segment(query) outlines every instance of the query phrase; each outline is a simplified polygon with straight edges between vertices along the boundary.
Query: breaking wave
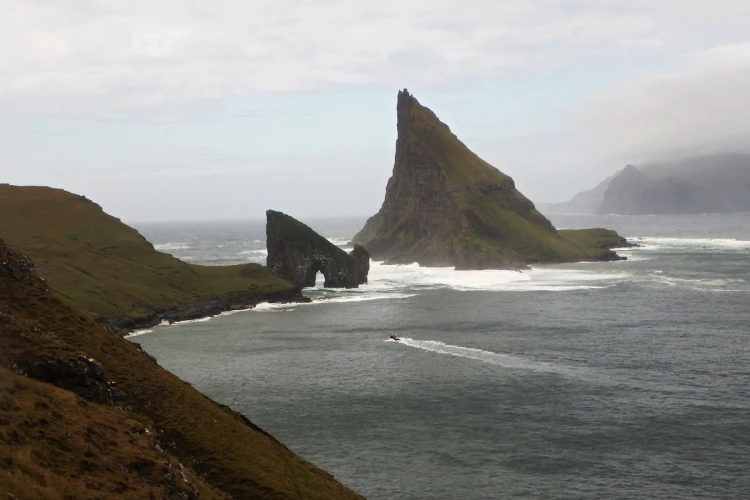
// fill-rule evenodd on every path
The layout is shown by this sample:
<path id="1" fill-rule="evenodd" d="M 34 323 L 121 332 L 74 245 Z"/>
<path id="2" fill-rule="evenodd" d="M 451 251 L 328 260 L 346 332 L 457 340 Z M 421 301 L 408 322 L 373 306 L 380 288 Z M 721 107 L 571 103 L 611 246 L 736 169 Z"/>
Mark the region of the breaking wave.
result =
<path id="1" fill-rule="evenodd" d="M 191 247 L 185 243 L 175 242 L 167 242 L 169 243 L 155 244 L 154 248 L 159 251 L 174 250 L 181 250 L 190 249 Z"/>
<path id="2" fill-rule="evenodd" d="M 462 291 L 561 291 L 606 288 L 628 278 L 631 274 L 621 271 L 613 272 L 563 268 L 559 267 L 543 267 L 522 271 L 494 270 L 456 271 L 452 268 L 439 268 L 421 267 L 417 264 L 403 265 L 386 265 L 381 262 L 373 262 L 370 269 L 368 290 L 377 291 L 386 291 L 407 288 L 421 288 L 426 289 L 447 288 Z"/>
<path id="3" fill-rule="evenodd" d="M 632 251 L 657 251 L 669 249 L 694 250 L 709 250 L 713 251 L 720 250 L 746 250 L 750 249 L 750 241 L 744 240 L 721 238 L 687 238 L 665 237 L 634 237 L 628 239 L 633 242 L 643 246 L 641 247 L 632 249 Z"/>

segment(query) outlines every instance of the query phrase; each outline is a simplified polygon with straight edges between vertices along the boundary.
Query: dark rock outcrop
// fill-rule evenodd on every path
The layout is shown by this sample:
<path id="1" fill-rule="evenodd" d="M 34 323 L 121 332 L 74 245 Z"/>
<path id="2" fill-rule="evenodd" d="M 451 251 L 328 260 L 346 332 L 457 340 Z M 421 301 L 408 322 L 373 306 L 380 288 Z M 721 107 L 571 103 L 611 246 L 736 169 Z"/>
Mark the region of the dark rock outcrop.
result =
<path id="1" fill-rule="evenodd" d="M 116 388 L 115 384 L 105 378 L 105 373 L 103 365 L 95 360 L 83 355 L 79 355 L 69 359 L 59 358 L 48 358 L 24 361 L 18 365 L 21 373 L 33 379 L 52 384 L 61 388 L 69 390 L 92 402 L 114 405 L 125 397 L 123 392 Z"/>
<path id="2" fill-rule="evenodd" d="M 519 269 L 535 262 L 557 262 L 581 260 L 612 260 L 614 254 L 562 237 L 548 220 L 536 210 L 534 204 L 517 190 L 513 179 L 486 162 L 469 150 L 432 111 L 421 105 L 407 90 L 398 93 L 397 114 L 398 133 L 393 174 L 387 184 L 384 202 L 379 212 L 368 220 L 363 229 L 354 237 L 353 242 L 365 246 L 374 259 L 394 264 L 417 263 L 428 266 L 453 266 L 457 269 Z"/>
<path id="3" fill-rule="evenodd" d="M 268 210 L 266 231 L 267 235 L 267 266 L 277 276 L 299 287 L 311 287 L 315 286 L 317 272 L 322 272 L 325 278 L 325 288 L 356 288 L 361 284 L 367 283 L 367 275 L 369 271 L 369 252 L 357 244 L 350 255 L 320 235 L 306 225 L 287 215 L 273 210 Z"/>

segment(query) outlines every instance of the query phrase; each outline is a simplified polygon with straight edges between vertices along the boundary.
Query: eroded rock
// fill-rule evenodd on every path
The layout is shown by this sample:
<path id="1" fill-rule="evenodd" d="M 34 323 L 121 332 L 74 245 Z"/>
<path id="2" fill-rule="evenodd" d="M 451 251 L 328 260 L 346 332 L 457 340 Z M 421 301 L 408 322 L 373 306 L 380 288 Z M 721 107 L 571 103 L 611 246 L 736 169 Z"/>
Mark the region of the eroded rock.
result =
<path id="1" fill-rule="evenodd" d="M 273 210 L 267 210 L 267 246 L 268 252 L 267 265 L 275 275 L 300 287 L 314 287 L 317 273 L 321 272 L 325 278 L 325 288 L 356 288 L 361 284 L 367 283 L 367 275 L 369 271 L 369 253 L 362 246 L 356 245 L 351 255 L 335 245 L 306 225 L 287 215 Z"/>

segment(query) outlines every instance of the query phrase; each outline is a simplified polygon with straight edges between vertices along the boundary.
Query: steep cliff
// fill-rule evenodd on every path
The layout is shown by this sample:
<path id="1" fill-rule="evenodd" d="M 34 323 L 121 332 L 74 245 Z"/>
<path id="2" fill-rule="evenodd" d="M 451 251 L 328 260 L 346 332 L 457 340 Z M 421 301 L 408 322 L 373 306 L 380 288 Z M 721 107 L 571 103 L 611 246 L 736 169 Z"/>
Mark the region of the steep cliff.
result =
<path id="1" fill-rule="evenodd" d="M 349 254 L 335 245 L 306 225 L 287 215 L 273 210 L 268 210 L 266 231 L 268 252 L 267 266 L 275 275 L 300 287 L 315 287 L 316 276 L 319 271 L 325 276 L 325 288 L 356 288 L 361 284 L 367 283 L 370 255 L 362 246 L 356 245 L 353 251 Z"/>
<path id="2" fill-rule="evenodd" d="M 209 399 L 159 366 L 154 360 L 136 345 L 111 332 L 87 316 L 59 300 L 44 281 L 40 280 L 30 259 L 9 248 L 0 239 L 0 464 L 0 498 L 159 498 L 192 499 L 200 498 L 307 499 L 353 499 L 363 498 L 335 481 L 333 477 L 292 453 L 289 449 L 238 413 Z"/>
<path id="3" fill-rule="evenodd" d="M 417 263 L 430 266 L 454 266 L 458 269 L 519 268 L 535 262 L 556 262 L 582 260 L 609 260 L 618 258 L 614 252 L 588 244 L 589 238 L 572 241 L 560 235 L 549 221 L 516 188 L 513 180 L 471 152 L 432 111 L 422 105 L 405 90 L 398 93 L 397 114 L 398 135 L 393 173 L 387 184 L 385 199 L 379 212 L 369 220 L 353 241 L 364 246 L 376 260 L 384 260 L 388 263 Z"/>

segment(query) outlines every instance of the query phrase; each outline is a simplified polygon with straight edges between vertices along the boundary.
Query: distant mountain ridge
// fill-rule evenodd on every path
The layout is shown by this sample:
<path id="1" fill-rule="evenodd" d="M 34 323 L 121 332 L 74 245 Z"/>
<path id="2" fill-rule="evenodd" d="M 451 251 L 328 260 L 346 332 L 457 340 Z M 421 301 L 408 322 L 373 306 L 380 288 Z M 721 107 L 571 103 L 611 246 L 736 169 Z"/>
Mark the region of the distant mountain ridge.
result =
<path id="1" fill-rule="evenodd" d="M 554 205 L 548 208 L 549 213 L 584 213 L 641 215 L 650 214 L 683 214 L 750 212 L 750 155 L 738 154 L 723 154 L 698 157 L 669 162 L 649 163 L 639 168 L 629 165 L 598 184 L 595 188 L 579 193 L 567 202 Z"/>

